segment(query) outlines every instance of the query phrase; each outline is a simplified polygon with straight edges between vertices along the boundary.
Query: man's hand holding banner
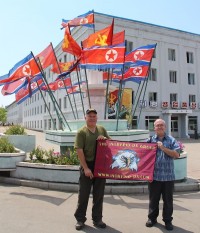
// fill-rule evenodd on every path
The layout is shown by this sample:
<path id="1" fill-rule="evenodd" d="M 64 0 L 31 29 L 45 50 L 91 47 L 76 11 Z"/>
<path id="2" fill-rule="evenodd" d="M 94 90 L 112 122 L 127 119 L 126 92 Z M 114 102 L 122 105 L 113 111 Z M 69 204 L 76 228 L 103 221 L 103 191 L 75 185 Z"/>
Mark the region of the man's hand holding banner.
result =
<path id="1" fill-rule="evenodd" d="M 156 155 L 157 145 L 156 143 L 132 142 L 119 141 L 111 140 L 98 140 L 97 145 L 96 157 L 94 175 L 96 177 L 110 179 L 131 180 L 135 180 L 152 181 L 153 177 L 154 167 Z"/>

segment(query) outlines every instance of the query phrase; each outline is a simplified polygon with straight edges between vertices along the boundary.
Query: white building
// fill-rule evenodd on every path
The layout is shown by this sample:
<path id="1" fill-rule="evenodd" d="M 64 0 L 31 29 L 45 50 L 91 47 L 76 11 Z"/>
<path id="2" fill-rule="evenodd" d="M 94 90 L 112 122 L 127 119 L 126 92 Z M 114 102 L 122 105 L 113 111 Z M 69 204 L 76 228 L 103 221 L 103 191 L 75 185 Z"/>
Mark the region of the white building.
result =
<path id="1" fill-rule="evenodd" d="M 114 33 L 125 30 L 125 38 L 127 42 L 127 51 L 131 51 L 135 48 L 149 44 L 153 44 L 157 43 L 156 51 L 151 66 L 151 73 L 146 90 L 144 98 L 141 95 L 140 104 L 135 113 L 133 124 L 135 128 L 137 120 L 139 124 L 137 128 L 153 130 L 153 123 L 156 118 L 162 118 L 166 120 L 169 133 L 176 137 L 188 137 L 188 134 L 194 134 L 194 128 L 200 132 L 200 83 L 199 79 L 200 75 L 200 35 L 183 31 L 142 22 L 99 13 L 95 13 L 95 32 L 110 25 L 114 17 Z M 19 107 L 23 106 L 23 125 L 28 128 L 39 130 L 53 129 L 52 121 L 39 91 L 29 99 L 22 103 Z M 85 93 L 81 102 L 80 95 L 71 96 L 69 101 L 65 90 L 58 90 L 54 94 L 61 109 L 67 120 L 74 119 L 71 109 L 72 104 L 76 118 L 83 118 L 82 100 L 86 108 L 88 99 Z M 74 38 L 79 44 L 90 35 L 93 31 L 86 27 L 77 27 L 72 30 L 72 34 Z M 61 124 L 54 109 L 52 102 L 48 94 L 43 93 L 48 107 L 49 107 L 52 117 L 57 129 L 61 128 Z M 73 60 L 73 56 L 62 51 L 61 47 L 62 41 L 55 49 L 58 60 L 64 62 Z M 51 66 L 45 70 L 48 82 L 55 81 L 56 75 L 50 72 Z M 138 83 L 129 82 L 125 86 L 133 89 L 134 98 L 138 88 Z M 10 111 L 12 111 L 12 105 L 8 108 L 8 121 L 12 123 Z M 76 74 L 71 80 L 77 81 Z M 82 79 L 84 76 L 84 71 L 82 70 Z M 141 105 L 143 106 L 141 111 Z"/>

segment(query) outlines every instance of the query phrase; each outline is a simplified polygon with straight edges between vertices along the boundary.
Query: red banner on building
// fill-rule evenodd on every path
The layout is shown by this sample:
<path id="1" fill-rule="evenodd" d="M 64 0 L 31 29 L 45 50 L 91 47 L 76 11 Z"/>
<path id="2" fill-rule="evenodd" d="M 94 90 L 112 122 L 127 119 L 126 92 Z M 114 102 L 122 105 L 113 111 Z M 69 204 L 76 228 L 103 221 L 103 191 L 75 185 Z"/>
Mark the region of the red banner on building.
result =
<path id="1" fill-rule="evenodd" d="M 153 177 L 154 167 L 156 155 L 157 145 L 156 143 L 133 142 L 129 142 L 110 140 L 98 140 L 97 145 L 96 157 L 94 175 L 96 177 L 110 179 L 131 180 L 135 180 L 152 181 Z"/>

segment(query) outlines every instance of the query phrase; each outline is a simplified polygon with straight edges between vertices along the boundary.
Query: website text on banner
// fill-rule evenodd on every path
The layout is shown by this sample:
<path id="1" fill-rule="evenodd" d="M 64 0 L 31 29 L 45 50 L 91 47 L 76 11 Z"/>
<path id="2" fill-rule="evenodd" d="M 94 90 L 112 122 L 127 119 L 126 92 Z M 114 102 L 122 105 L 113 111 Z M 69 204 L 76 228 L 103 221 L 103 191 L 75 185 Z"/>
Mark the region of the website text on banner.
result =
<path id="1" fill-rule="evenodd" d="M 98 140 L 97 145 L 96 157 L 94 175 L 96 177 L 104 178 L 108 179 L 131 180 L 152 181 L 153 177 L 154 167 L 156 155 L 157 145 L 156 143 L 132 142 L 128 142 L 112 140 Z"/>

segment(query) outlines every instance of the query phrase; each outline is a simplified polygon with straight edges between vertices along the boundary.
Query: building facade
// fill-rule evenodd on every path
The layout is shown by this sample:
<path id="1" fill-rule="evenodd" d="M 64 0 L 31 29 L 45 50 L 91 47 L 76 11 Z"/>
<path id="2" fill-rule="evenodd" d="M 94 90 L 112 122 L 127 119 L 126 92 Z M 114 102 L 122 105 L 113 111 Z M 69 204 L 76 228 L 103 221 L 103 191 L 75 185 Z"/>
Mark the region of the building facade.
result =
<path id="1" fill-rule="evenodd" d="M 145 90 L 145 94 L 138 98 L 139 103 L 134 115 L 131 128 L 148 129 L 153 132 L 153 122 L 158 118 L 166 119 L 168 132 L 174 136 L 180 138 L 192 136 L 195 131 L 200 132 L 200 83 L 199 79 L 200 75 L 200 35 L 183 31 L 151 24 L 109 15 L 99 13 L 95 12 L 95 32 L 109 26 L 114 18 L 114 33 L 125 30 L 126 48 L 128 52 L 136 48 L 149 44 L 157 44 L 156 50 L 152 60 L 148 83 Z M 22 123 L 25 127 L 38 130 L 61 129 L 62 122 L 60 122 L 49 94 L 42 91 L 47 107 L 46 107 L 40 92 L 38 92 L 18 106 L 23 113 L 22 119 Z M 54 95 L 61 110 L 67 120 L 83 118 L 83 104 L 87 106 L 88 99 L 87 92 L 81 96 L 77 94 L 68 96 L 65 90 L 57 90 Z M 72 30 L 72 35 L 79 44 L 90 35 L 94 31 L 86 27 L 77 27 Z M 56 46 L 55 51 L 59 62 L 73 61 L 73 56 L 62 51 L 62 41 Z M 133 105 L 134 106 L 139 88 L 137 83 L 131 82 L 127 82 L 125 87 L 133 89 Z M 55 80 L 57 76 L 50 71 L 51 67 L 44 70 L 49 83 Z M 13 122 L 11 118 L 12 105 L 8 108 L 8 121 Z M 77 82 L 78 77 L 74 73 L 71 78 L 73 83 Z M 85 71 L 81 69 L 81 79 L 85 81 Z"/>

